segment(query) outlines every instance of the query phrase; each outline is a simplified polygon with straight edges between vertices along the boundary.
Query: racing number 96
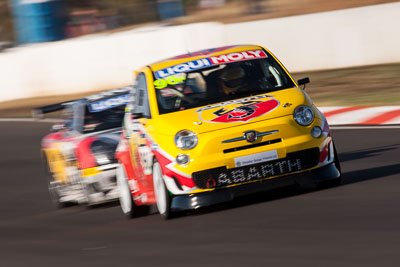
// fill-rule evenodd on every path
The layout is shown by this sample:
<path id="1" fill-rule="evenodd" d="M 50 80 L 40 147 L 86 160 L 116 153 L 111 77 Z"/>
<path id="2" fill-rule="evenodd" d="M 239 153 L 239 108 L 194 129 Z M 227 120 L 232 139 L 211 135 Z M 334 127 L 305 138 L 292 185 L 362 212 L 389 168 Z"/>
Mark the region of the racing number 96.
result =
<path id="1" fill-rule="evenodd" d="M 154 81 L 154 85 L 156 89 L 162 89 L 168 86 L 169 85 L 175 85 L 183 82 L 186 78 L 185 76 L 181 76 L 173 75 L 163 79 L 159 79 Z"/>

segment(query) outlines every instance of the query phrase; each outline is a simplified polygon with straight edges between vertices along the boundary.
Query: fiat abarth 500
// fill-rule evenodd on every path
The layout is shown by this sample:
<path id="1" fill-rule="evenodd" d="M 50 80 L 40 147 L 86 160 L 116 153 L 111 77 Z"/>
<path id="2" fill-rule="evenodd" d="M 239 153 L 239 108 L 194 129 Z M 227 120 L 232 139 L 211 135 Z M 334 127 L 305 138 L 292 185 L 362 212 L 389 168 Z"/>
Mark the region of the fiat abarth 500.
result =
<path id="1" fill-rule="evenodd" d="M 47 106 L 34 109 L 33 114 L 35 118 L 42 118 L 44 114 L 61 110 L 63 119 L 53 125 L 51 132 L 42 139 L 41 146 L 41 153 L 48 177 L 48 187 L 51 199 L 59 208 L 72 203 L 83 204 L 90 206 L 110 201 L 117 201 L 119 196 L 116 181 L 116 166 L 115 151 L 118 144 L 126 104 L 130 101 L 132 96 L 131 91 L 132 87 L 123 87 L 72 101 Z"/>
<path id="2" fill-rule="evenodd" d="M 119 164 L 117 168 L 117 183 L 120 193 L 121 210 L 129 217 L 134 217 L 151 205 L 156 204 L 159 212 L 164 218 L 168 218 L 176 211 L 189 210 L 229 201 L 235 197 L 293 184 L 339 184 L 341 176 L 339 163 L 327 121 L 323 115 L 314 105 L 301 86 L 309 82 L 308 78 L 295 81 L 279 61 L 267 50 L 261 46 L 248 45 L 223 47 L 182 55 L 149 65 L 138 71 L 134 89 L 134 102 L 127 105 L 121 137 L 116 154 Z"/>

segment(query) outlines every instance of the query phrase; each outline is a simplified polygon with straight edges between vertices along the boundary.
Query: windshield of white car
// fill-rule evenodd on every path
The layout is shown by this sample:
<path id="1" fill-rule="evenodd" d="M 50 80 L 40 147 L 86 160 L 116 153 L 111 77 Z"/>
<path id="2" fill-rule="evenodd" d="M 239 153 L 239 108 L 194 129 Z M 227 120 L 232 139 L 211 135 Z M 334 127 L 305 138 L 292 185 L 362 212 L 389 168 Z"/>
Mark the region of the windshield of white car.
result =
<path id="1" fill-rule="evenodd" d="M 85 107 L 85 110 L 82 133 L 90 133 L 105 130 L 121 127 L 124 114 L 125 114 L 125 105 L 121 105 L 115 107 L 97 112 L 90 112 L 88 106 Z"/>
<path id="2" fill-rule="evenodd" d="M 215 66 L 184 72 L 177 73 L 158 79 L 160 72 L 154 73 L 155 77 L 154 85 L 160 114 L 169 113 L 216 103 L 270 92 L 295 87 L 294 83 L 280 65 L 270 56 L 265 58 L 241 61 L 224 64 L 219 64 Z"/>

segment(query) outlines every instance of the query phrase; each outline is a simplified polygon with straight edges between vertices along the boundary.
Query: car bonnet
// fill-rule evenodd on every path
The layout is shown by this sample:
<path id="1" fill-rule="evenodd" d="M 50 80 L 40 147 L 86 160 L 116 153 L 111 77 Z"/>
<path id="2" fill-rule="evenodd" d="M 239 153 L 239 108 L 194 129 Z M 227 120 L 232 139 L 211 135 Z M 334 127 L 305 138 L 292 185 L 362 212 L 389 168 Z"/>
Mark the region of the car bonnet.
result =
<path id="1" fill-rule="evenodd" d="M 284 116 L 292 115 L 296 107 L 303 104 L 312 105 L 301 89 L 297 88 L 290 88 L 265 94 L 226 101 L 210 105 L 200 107 L 161 115 L 154 122 L 154 128 L 158 133 L 167 135 L 174 134 L 181 130 L 190 130 L 198 134 L 220 130 L 245 124 L 267 120 Z"/>

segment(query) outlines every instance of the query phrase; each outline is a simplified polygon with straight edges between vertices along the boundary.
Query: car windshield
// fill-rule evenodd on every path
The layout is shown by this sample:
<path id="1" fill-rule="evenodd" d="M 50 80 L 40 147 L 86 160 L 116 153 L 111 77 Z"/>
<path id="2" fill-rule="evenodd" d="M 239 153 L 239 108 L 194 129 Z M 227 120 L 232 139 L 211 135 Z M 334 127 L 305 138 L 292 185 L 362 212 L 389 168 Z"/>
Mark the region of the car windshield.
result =
<path id="1" fill-rule="evenodd" d="M 288 88 L 295 87 L 294 83 L 278 63 L 268 54 L 261 50 L 254 50 L 239 53 L 235 53 L 188 62 L 160 70 L 154 72 L 154 83 L 158 104 L 160 114 L 174 112 L 229 100 L 267 93 Z M 244 60 L 240 58 L 240 54 L 244 58 L 249 60 Z M 252 57 L 252 55 L 258 55 L 258 57 Z"/>
<path id="2" fill-rule="evenodd" d="M 83 126 L 83 133 L 90 133 L 114 128 L 121 127 L 123 118 L 125 111 L 125 105 L 122 105 L 111 108 L 100 111 L 94 112 L 88 106 L 85 107 L 85 112 Z"/>

